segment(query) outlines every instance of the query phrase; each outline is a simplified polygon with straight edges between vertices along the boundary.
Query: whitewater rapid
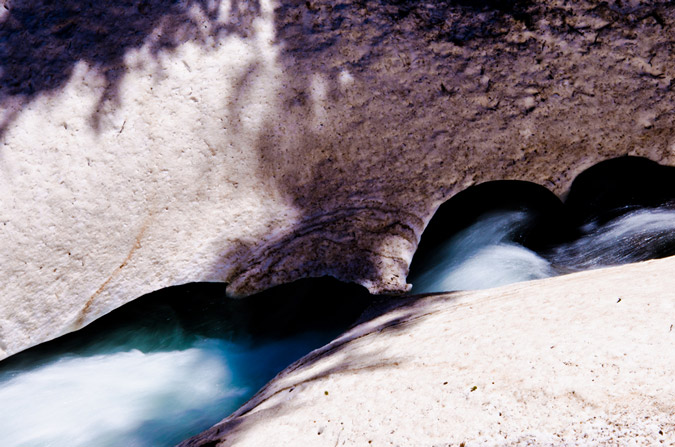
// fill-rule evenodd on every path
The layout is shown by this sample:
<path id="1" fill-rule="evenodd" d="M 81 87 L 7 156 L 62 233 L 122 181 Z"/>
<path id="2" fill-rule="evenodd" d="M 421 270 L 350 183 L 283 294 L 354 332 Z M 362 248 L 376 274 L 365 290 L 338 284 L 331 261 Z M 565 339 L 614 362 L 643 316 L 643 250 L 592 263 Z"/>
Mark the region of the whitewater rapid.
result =
<path id="1" fill-rule="evenodd" d="M 171 325 L 152 328 L 126 328 L 128 337 L 120 330 L 110 335 L 114 340 L 103 343 L 86 344 L 75 349 L 57 347 L 52 353 L 27 351 L 0 366 L 0 444 L 4 447 L 120 447 L 150 447 L 171 446 L 209 427 L 240 406 L 277 373 L 310 351 L 328 342 L 337 334 L 333 332 L 307 332 L 274 340 L 255 341 L 252 337 L 242 337 L 232 340 L 198 337 L 182 332 L 178 321 Z M 170 338 L 170 343 L 148 347 L 154 339 Z"/>
<path id="2" fill-rule="evenodd" d="M 155 307 L 135 312 L 145 317 L 91 335 L 86 329 L 75 334 L 76 342 L 50 344 L 26 351 L 0 364 L 0 445 L 4 447 L 114 447 L 171 446 L 209 427 L 240 406 L 277 373 L 295 360 L 332 339 L 341 329 L 299 331 L 290 335 L 261 337 L 232 329 L 220 317 L 195 305 L 196 313 L 205 316 L 196 326 L 221 328 L 206 335 L 193 332 L 180 314 L 163 314 Z M 673 254 L 675 243 L 675 210 L 668 208 L 629 209 L 620 216 L 607 222 L 591 221 L 577 229 L 576 237 L 535 251 L 521 244 L 523 232 L 529 231 L 535 214 L 527 211 L 488 212 L 438 246 L 426 259 L 427 268 L 412 275 L 413 293 L 436 292 L 485 288 Z M 284 319 L 284 315 L 274 314 L 271 318 Z M 263 308 L 253 314 L 270 311 Z"/>
<path id="3" fill-rule="evenodd" d="M 675 210 L 670 208 L 651 208 L 647 209 L 628 210 L 615 219 L 602 223 L 593 220 L 579 228 L 577 236 L 574 240 L 563 242 L 539 252 L 529 249 L 517 242 L 518 236 L 528 229 L 535 213 L 524 211 L 509 211 L 486 213 L 470 226 L 459 232 L 437 248 L 426 261 L 426 267 L 422 273 L 412 276 L 413 293 L 422 293 L 491 288 L 516 282 L 538 279 L 576 271 L 593 269 L 645 260 L 675 254 Z"/>

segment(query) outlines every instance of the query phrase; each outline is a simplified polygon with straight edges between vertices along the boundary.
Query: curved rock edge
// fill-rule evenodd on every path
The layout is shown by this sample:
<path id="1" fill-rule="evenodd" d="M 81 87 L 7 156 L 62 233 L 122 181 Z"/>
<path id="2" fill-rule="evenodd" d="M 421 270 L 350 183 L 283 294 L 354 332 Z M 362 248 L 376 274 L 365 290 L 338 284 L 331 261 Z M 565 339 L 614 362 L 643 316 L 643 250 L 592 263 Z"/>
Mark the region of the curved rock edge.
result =
<path id="1" fill-rule="evenodd" d="M 489 290 L 408 297 L 382 304 L 359 324 L 329 344 L 313 352 L 284 370 L 240 409 L 210 429 L 180 444 L 180 447 L 271 445 L 380 445 L 533 445 L 615 445 L 629 440 L 642 446 L 675 443 L 675 348 L 675 280 L 672 276 L 675 257 L 664 259 L 517 284 Z"/>

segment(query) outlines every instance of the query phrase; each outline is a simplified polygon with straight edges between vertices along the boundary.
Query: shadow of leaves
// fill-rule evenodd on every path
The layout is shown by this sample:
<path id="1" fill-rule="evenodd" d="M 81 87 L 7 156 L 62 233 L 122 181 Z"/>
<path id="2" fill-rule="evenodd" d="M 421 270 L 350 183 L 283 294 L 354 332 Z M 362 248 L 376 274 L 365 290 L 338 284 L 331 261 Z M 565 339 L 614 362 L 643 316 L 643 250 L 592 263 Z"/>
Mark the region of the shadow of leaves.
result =
<path id="1" fill-rule="evenodd" d="M 105 80 L 105 90 L 100 102 L 117 99 L 119 82 L 125 72 L 124 57 L 130 50 L 137 49 L 149 42 L 153 56 L 161 50 L 170 50 L 189 40 L 205 43 L 208 37 L 221 37 L 231 34 L 247 37 L 253 20 L 260 12 L 259 1 L 230 0 L 228 18 L 220 17 L 222 0 L 141 0 L 101 1 L 77 0 L 52 1 L 48 0 L 15 0 L 10 3 L 0 22 L 0 105 L 13 98 L 23 105 L 40 94 L 61 89 L 71 76 L 76 63 L 83 61 L 100 73 Z M 11 117 L 6 117 L 0 124 L 0 133 L 5 129 Z"/>

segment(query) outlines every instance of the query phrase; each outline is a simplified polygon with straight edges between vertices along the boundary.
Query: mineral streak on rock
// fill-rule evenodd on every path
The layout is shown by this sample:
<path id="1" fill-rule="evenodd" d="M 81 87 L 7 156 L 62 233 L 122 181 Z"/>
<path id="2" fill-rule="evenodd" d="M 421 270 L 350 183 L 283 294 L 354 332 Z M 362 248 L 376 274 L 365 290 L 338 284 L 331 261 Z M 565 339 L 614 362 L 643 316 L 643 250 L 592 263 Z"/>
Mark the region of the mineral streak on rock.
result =
<path id="1" fill-rule="evenodd" d="M 363 284 L 376 294 L 405 292 L 408 265 L 425 224 L 442 201 L 470 185 L 496 179 L 531 180 L 562 194 L 577 173 L 604 159 L 629 153 L 673 165 L 674 58 L 671 39 L 675 8 L 670 2 L 515 1 L 504 7 L 501 2 L 282 1 L 204 0 L 95 3 L 67 0 L 55 4 L 30 0 L 5 2 L 0 21 L 0 273 L 3 279 L 0 303 L 0 356 L 5 356 L 77 328 L 143 294 L 170 285 L 194 281 L 228 281 L 230 294 L 241 296 L 302 277 L 329 275 Z"/>

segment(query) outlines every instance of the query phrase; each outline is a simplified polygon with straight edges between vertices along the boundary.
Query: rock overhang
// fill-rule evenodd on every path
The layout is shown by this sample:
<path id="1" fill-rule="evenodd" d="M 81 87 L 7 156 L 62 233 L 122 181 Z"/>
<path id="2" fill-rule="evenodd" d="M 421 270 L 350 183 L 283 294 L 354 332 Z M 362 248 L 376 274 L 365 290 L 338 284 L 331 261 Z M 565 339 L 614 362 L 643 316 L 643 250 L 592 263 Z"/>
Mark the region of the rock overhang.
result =
<path id="1" fill-rule="evenodd" d="M 303 277 L 330 275 L 363 284 L 376 293 L 401 293 L 407 289 L 405 278 L 422 231 L 440 202 L 471 185 L 500 178 L 533 181 L 561 195 L 579 172 L 604 159 L 630 154 L 673 165 L 673 55 L 666 50 L 675 12 L 670 3 L 630 4 L 610 3 L 517 2 L 510 10 L 500 10 L 490 1 L 473 8 L 463 2 L 407 3 L 254 2 L 176 3 L 166 10 L 149 1 L 144 12 L 125 4 L 114 15 L 80 13 L 78 0 L 61 5 L 68 14 L 54 15 L 50 5 L 14 1 L 0 19 L 4 55 L 1 76 L 0 216 L 3 278 L 0 346 L 6 355 L 76 329 L 128 301 L 161 287 L 194 281 L 229 282 L 231 295 L 242 296 Z M 121 16 L 130 19 L 122 28 L 112 26 Z M 46 42 L 42 51 L 30 47 L 37 39 Z M 102 37 L 90 42 L 91 32 Z"/>

